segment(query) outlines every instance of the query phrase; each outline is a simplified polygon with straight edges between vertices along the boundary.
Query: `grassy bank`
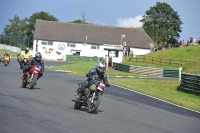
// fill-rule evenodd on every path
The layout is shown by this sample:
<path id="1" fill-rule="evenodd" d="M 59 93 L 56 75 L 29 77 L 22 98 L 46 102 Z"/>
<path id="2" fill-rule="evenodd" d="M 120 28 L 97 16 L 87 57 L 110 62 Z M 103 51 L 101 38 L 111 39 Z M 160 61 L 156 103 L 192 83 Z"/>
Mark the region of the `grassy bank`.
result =
<path id="1" fill-rule="evenodd" d="M 191 61 L 187 63 L 183 63 L 182 67 L 183 72 L 196 74 L 200 74 L 200 68 L 199 70 L 200 62 L 200 45 L 195 45 L 193 46 L 189 46 L 185 47 L 175 48 L 165 50 L 161 50 L 161 51 L 150 54 L 148 54 L 145 56 L 152 57 L 153 57 L 165 59 L 170 59 L 186 61 Z M 159 68 L 178 69 L 178 65 L 177 67 L 170 66 L 164 66 L 148 63 L 141 63 L 130 61 L 129 62 L 129 58 L 125 58 L 122 63 L 125 64 L 141 66 L 150 67 Z"/>

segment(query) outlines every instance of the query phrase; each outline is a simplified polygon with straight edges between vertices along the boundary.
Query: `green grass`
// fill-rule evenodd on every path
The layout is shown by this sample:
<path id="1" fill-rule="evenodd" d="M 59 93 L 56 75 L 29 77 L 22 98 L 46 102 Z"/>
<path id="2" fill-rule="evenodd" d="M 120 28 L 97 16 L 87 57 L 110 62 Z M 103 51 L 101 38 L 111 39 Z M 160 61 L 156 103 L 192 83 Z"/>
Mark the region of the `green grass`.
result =
<path id="1" fill-rule="evenodd" d="M 125 87 L 131 90 L 137 91 L 142 93 L 145 94 L 161 99 L 178 105 L 192 109 L 200 112 L 200 105 L 199 107 L 200 100 L 200 96 L 183 92 L 179 87 L 180 83 L 179 81 L 162 81 L 150 80 L 132 79 L 126 79 L 110 78 L 109 81 L 110 83 Z"/>
<path id="2" fill-rule="evenodd" d="M 75 62 L 70 62 L 73 64 L 62 66 L 55 66 L 50 69 L 54 70 L 58 70 L 71 71 L 72 73 L 72 74 L 80 76 L 84 76 L 85 74 L 89 72 L 89 70 L 96 67 L 97 63 L 98 62 L 90 62 L 79 61 Z M 108 67 L 108 70 L 106 72 L 108 76 L 137 76 L 138 74 L 123 72 L 114 70 L 112 67 Z"/>
<path id="3" fill-rule="evenodd" d="M 6 52 L 10 52 L 9 53 L 11 57 L 16 57 L 18 53 L 7 50 L 0 49 L 0 56 L 3 56 Z"/>

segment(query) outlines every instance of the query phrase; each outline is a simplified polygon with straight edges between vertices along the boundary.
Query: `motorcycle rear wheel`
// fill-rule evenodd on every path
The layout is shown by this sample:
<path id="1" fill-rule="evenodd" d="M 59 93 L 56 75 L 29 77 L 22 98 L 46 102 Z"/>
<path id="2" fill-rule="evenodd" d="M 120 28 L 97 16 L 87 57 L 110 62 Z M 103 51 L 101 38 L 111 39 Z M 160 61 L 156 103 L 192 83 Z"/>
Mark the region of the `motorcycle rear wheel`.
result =
<path id="1" fill-rule="evenodd" d="M 80 109 L 82 107 L 82 103 L 78 102 L 75 102 L 74 105 L 74 109 Z"/>
<path id="2" fill-rule="evenodd" d="M 101 95 L 97 95 L 99 96 L 96 96 L 96 98 L 93 103 L 89 103 L 88 107 L 88 111 L 86 112 L 90 113 L 94 113 L 96 111 L 100 104 L 101 100 Z"/>
<path id="3" fill-rule="evenodd" d="M 26 88 L 27 84 L 26 82 L 22 82 L 22 87 L 25 88 Z"/>

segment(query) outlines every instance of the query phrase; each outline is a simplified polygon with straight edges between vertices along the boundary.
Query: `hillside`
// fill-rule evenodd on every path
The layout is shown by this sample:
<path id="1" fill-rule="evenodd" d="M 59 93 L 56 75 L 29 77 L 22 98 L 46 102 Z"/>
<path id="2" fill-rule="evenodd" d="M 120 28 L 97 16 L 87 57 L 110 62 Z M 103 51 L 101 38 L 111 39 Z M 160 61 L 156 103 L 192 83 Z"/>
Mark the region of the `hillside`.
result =
<path id="1" fill-rule="evenodd" d="M 181 67 L 183 68 L 183 72 L 196 74 L 200 74 L 200 68 L 199 70 L 200 62 L 200 45 L 194 45 L 196 46 L 191 46 L 185 47 L 175 48 L 164 50 L 163 50 L 149 54 L 148 54 L 145 56 L 151 57 L 155 57 L 165 59 L 181 60 L 184 61 L 191 61 L 187 63 L 184 63 Z M 150 67 L 167 68 L 177 68 L 178 70 L 179 66 L 175 67 L 168 65 L 170 66 L 163 66 L 147 63 L 138 63 L 131 61 L 129 61 L 129 58 L 127 58 L 123 60 L 124 65 L 125 64 L 133 65 L 146 66 Z"/>

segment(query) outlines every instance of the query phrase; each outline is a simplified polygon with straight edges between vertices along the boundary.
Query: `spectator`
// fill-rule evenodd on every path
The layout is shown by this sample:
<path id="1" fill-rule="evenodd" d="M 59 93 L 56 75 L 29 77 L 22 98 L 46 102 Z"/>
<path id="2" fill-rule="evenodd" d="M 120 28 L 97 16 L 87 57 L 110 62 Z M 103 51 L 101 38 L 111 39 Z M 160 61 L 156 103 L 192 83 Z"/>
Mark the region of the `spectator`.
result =
<path id="1" fill-rule="evenodd" d="M 130 50 L 131 52 L 130 47 L 127 47 L 127 53 L 128 55 L 126 56 L 130 56 Z"/>
<path id="2" fill-rule="evenodd" d="M 133 50 L 131 50 L 131 57 L 135 56 L 134 55 Z"/>
<path id="3" fill-rule="evenodd" d="M 150 49 L 150 53 L 152 53 L 153 52 L 154 44 L 152 43 L 149 44 Z"/>
<path id="4" fill-rule="evenodd" d="M 179 45 L 180 47 L 182 44 L 182 40 L 180 40 Z"/>
<path id="5" fill-rule="evenodd" d="M 162 46 L 163 45 L 159 44 L 158 49 L 159 51 L 162 50 Z"/>
<path id="6" fill-rule="evenodd" d="M 184 47 L 185 45 L 185 43 L 183 39 L 182 42 L 181 46 Z"/>

